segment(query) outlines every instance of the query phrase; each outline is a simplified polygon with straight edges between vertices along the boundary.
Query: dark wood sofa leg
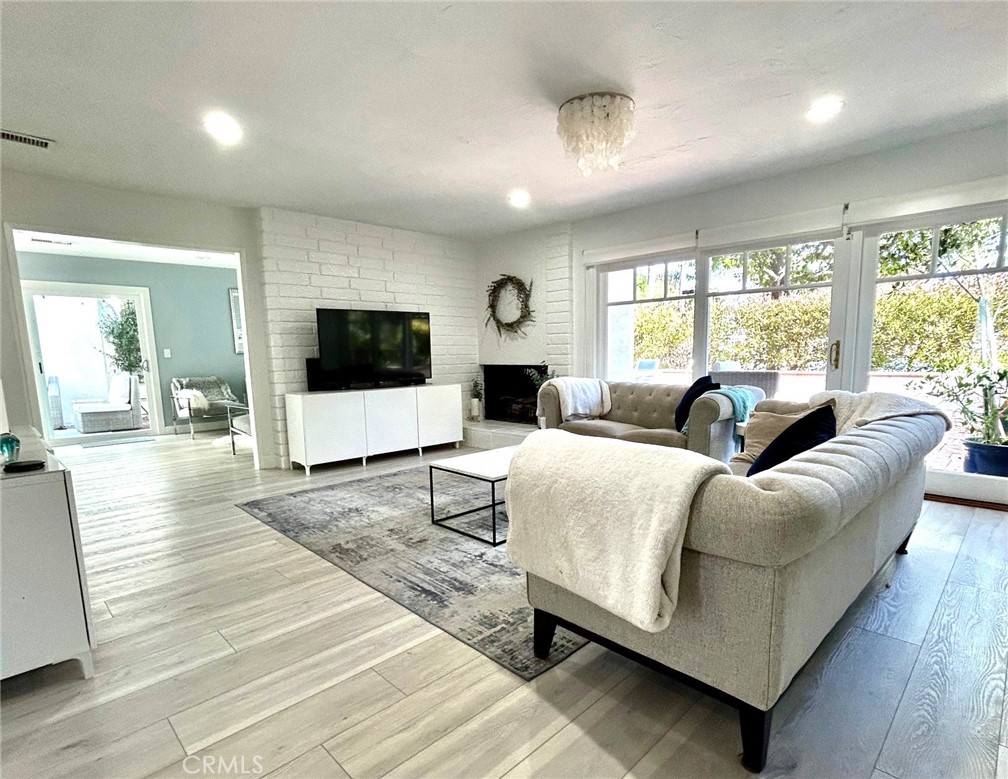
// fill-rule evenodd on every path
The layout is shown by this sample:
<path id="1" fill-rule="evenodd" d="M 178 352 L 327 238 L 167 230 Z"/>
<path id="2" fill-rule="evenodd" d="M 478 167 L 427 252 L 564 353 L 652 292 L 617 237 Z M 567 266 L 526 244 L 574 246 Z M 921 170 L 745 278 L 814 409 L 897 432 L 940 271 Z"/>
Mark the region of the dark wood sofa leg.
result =
<path id="1" fill-rule="evenodd" d="M 907 546 L 912 534 L 912 531 L 903 541 L 899 548 L 897 549 L 896 554 L 903 555 L 908 554 Z"/>
<path id="2" fill-rule="evenodd" d="M 534 654 L 537 658 L 546 659 L 549 655 L 557 624 L 556 620 L 551 614 L 534 608 Z"/>
<path id="3" fill-rule="evenodd" d="M 748 770 L 757 773 L 762 771 L 766 763 L 771 727 L 773 709 L 766 711 L 748 705 L 744 705 L 739 708 L 739 716 L 741 735 L 743 747 L 742 764 Z"/>

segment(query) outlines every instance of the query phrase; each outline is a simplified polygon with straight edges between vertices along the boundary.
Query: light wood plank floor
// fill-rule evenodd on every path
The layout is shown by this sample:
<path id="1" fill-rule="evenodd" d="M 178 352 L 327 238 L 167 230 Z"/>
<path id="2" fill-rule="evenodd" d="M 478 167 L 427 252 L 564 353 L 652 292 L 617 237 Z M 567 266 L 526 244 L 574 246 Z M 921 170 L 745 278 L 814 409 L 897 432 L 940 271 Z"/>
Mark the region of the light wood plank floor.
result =
<path id="1" fill-rule="evenodd" d="M 415 455 L 374 459 L 365 471 L 356 464 L 319 468 L 309 479 L 301 472 L 254 472 L 248 450 L 233 458 L 224 441 L 206 433 L 195 441 L 169 437 L 152 442 L 60 451 L 74 475 L 96 628 L 95 679 L 81 682 L 74 662 L 43 669 L 3 682 L 0 719 L 3 777 L 106 777 L 252 775 L 301 779 L 315 777 L 636 777 L 748 776 L 739 764 L 740 743 L 735 711 L 591 644 L 529 684 L 234 507 L 236 502 L 418 465 Z M 1005 704 L 1008 636 L 1008 513 L 927 503 L 907 556 L 892 560 L 851 609 L 792 684 L 778 706 L 766 775 L 812 777 L 1008 777 L 1008 708 Z"/>

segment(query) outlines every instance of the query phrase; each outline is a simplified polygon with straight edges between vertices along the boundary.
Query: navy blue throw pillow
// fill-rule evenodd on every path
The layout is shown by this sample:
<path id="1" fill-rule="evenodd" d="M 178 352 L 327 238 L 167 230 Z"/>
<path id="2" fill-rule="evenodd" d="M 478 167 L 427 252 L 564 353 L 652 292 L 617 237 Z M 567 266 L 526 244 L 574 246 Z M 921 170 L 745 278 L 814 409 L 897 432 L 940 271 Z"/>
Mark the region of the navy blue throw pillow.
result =
<path id="1" fill-rule="evenodd" d="M 674 418 L 676 429 L 681 432 L 689 417 L 690 410 L 695 400 L 705 393 L 714 390 L 720 389 L 721 385 L 712 381 L 711 376 L 707 375 L 696 380 L 688 389 L 678 405 L 676 409 Z"/>
<path id="2" fill-rule="evenodd" d="M 833 405 L 825 405 L 800 418 L 787 428 L 764 449 L 747 472 L 747 476 L 751 476 L 780 464 L 831 439 L 836 436 L 836 421 Z"/>

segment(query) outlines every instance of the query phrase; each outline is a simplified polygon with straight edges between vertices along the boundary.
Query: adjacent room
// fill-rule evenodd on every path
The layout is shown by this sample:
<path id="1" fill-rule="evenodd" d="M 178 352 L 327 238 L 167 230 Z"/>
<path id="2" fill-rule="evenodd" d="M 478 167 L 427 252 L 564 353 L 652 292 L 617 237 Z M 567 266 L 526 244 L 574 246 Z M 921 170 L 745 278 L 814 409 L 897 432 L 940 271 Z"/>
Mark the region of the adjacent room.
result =
<path id="1" fill-rule="evenodd" d="M 208 404 L 197 402 L 194 415 L 192 391 L 182 387 L 193 377 L 217 377 L 237 416 L 246 413 L 244 346 L 237 281 L 238 254 L 184 251 L 105 240 L 14 230 L 14 238 L 33 361 L 40 366 L 36 380 L 46 437 L 61 444 L 130 441 L 142 434 L 187 433 L 226 426 L 226 419 L 214 419 Z M 111 397 L 119 386 L 122 397 Z"/>
<path id="2" fill-rule="evenodd" d="M 4 2 L 0 11 L 0 773 L 13 779 L 250 776 L 290 779 L 813 777 L 817 779 L 1004 779 L 1008 774 L 1008 2 L 826 2 L 782 3 L 214 3 Z"/>

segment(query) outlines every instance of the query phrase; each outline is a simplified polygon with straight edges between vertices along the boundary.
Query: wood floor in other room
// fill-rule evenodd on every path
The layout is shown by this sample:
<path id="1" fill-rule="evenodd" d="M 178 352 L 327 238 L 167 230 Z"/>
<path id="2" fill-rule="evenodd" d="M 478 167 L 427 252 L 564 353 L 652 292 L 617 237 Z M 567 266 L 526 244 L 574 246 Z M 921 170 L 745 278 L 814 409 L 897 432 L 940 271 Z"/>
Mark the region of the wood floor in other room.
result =
<path id="1" fill-rule="evenodd" d="M 236 508 L 237 502 L 419 465 L 415 454 L 374 460 L 365 471 L 357 464 L 320 468 L 309 478 L 301 472 L 255 472 L 247 450 L 234 458 L 218 438 L 205 436 L 59 452 L 74 475 L 96 628 L 95 678 L 81 682 L 74 662 L 7 679 L 2 688 L 2 775 L 8 778 L 250 775 L 304 779 L 316 777 L 632 777 L 639 779 L 748 776 L 739 764 L 740 742 L 735 711 L 592 644 L 529 684 Z M 1008 513 L 927 502 L 907 556 L 893 559 L 847 613 L 783 696 L 776 713 L 766 776 L 893 778 L 978 777 L 1008 779 L 1008 711 L 1004 696 L 1008 663 Z"/>

